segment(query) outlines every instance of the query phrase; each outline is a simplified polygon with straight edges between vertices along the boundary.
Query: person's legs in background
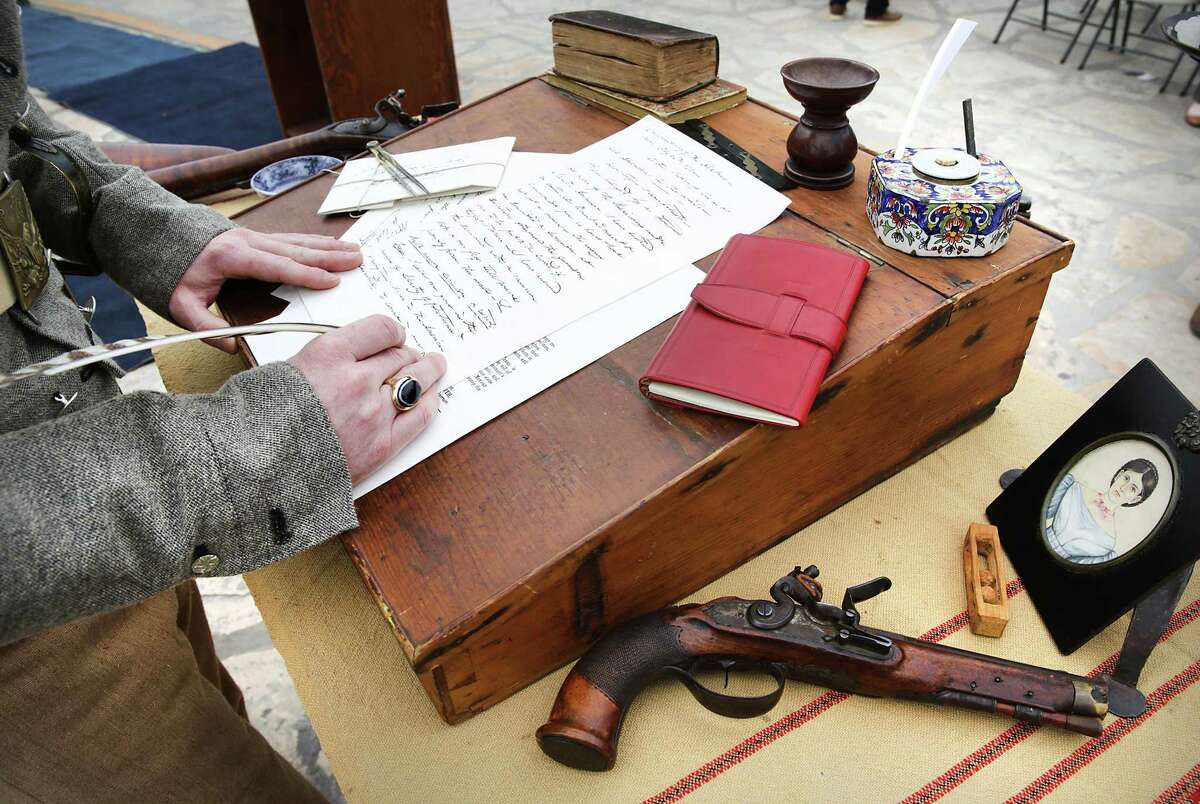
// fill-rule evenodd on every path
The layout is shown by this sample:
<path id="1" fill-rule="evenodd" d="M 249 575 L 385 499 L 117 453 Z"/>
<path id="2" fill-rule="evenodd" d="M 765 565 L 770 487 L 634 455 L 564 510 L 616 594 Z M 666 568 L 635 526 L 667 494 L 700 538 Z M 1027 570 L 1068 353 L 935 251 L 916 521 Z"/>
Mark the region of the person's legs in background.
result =
<path id="1" fill-rule="evenodd" d="M 888 10 L 889 4 L 889 0 L 867 0 L 867 5 L 865 15 L 865 23 L 869 25 L 881 23 L 889 23 L 897 21 L 901 18 L 901 14 L 897 12 L 892 12 Z"/>
<path id="2" fill-rule="evenodd" d="M 902 15 L 896 12 L 888 12 L 889 0 L 866 0 L 865 22 L 869 24 L 886 23 L 894 22 L 900 19 Z M 831 0 L 829 7 L 829 15 L 836 20 L 844 19 L 846 13 L 847 3 L 843 0 Z"/>

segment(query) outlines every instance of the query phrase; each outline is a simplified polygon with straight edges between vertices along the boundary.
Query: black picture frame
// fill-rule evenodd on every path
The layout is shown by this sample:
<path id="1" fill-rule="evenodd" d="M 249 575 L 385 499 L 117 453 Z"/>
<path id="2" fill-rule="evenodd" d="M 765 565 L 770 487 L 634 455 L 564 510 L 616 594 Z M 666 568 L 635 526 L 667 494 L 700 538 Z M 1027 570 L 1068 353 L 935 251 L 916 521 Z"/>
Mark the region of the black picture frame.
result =
<path id="1" fill-rule="evenodd" d="M 1150 359 L 1143 359 L 1108 391 L 1005 489 L 986 509 L 988 520 L 998 528 L 1002 545 L 1060 652 L 1072 653 L 1130 609 L 1179 568 L 1200 558 L 1200 440 L 1194 436 L 1200 421 L 1195 407 Z M 1116 498 L 1130 500 L 1125 509 L 1140 505 L 1159 495 L 1142 516 L 1154 518 L 1167 492 L 1166 504 L 1154 525 L 1132 546 L 1089 558 L 1072 553 L 1049 523 L 1058 524 L 1057 513 L 1063 497 L 1076 482 L 1065 478 L 1089 454 L 1108 444 L 1113 450 L 1135 450 L 1126 441 L 1145 441 L 1144 453 L 1167 461 L 1152 461 L 1154 473 L 1118 468 L 1110 483 Z M 1153 473 L 1156 486 L 1145 492 L 1146 476 Z M 1086 511 L 1086 503 L 1075 503 L 1075 511 Z M 1060 491 L 1058 503 L 1051 507 L 1053 496 Z M 1083 484 L 1079 484 L 1078 499 L 1083 498 Z M 1113 522 L 1122 511 L 1114 507 Z M 1100 532 L 1092 519 L 1093 532 Z"/>

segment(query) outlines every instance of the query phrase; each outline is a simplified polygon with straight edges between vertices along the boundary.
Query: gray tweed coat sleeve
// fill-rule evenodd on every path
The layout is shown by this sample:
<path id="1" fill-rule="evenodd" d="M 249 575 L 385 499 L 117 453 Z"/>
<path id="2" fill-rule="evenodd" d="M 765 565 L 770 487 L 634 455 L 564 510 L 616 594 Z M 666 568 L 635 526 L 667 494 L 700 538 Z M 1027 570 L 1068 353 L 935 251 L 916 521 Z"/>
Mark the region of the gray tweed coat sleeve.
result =
<path id="1" fill-rule="evenodd" d="M 107 399 L 83 410 L 0 435 L 0 512 L 0 645 L 66 620 L 139 601 L 190 576 L 195 556 L 209 553 L 221 559 L 215 574 L 236 574 L 253 570 L 316 544 L 357 525 L 344 458 L 324 409 L 300 371 L 287 362 L 270 364 L 232 377 L 216 394 L 188 396 L 141 393 Z"/>
<path id="2" fill-rule="evenodd" d="M 147 178 L 139 168 L 111 163 L 84 134 L 60 127 L 49 118 L 33 98 L 27 96 L 28 110 L 21 120 L 34 136 L 67 151 L 84 170 L 92 190 L 94 216 L 88 239 L 103 271 L 158 314 L 169 318 L 167 307 L 172 292 L 196 256 L 214 236 L 234 226 L 231 221 L 211 209 L 183 201 Z M 61 189 L 61 209 L 68 210 L 73 202 L 52 167 L 26 153 L 15 151 L 9 161 L 9 171 L 28 186 L 42 185 Z"/>
<path id="3" fill-rule="evenodd" d="M 0 389 L 0 646 L 64 621 L 133 603 L 192 576 L 194 558 L 208 553 L 220 559 L 213 574 L 237 574 L 282 559 L 357 525 L 346 462 L 325 409 L 304 376 L 293 365 L 281 362 L 238 374 L 215 394 L 187 396 L 141 393 L 120 397 L 114 365 L 92 367 L 50 378 L 36 378 Z M 161 314 L 181 276 L 209 240 L 232 225 L 226 218 L 167 194 L 135 168 L 110 164 L 83 135 L 56 127 L 27 96 L 15 0 L 0 0 L 0 167 L 22 183 L 61 195 L 64 211 L 71 201 L 56 177 L 8 141 L 9 128 L 21 114 L 34 134 L 68 149 L 84 167 L 92 186 L 95 212 L 88 239 L 104 270 Z M 92 335 L 81 313 L 64 292 L 62 276 L 52 267 L 48 284 L 31 311 L 0 311 L 0 368 L 13 369 L 91 342 Z"/>

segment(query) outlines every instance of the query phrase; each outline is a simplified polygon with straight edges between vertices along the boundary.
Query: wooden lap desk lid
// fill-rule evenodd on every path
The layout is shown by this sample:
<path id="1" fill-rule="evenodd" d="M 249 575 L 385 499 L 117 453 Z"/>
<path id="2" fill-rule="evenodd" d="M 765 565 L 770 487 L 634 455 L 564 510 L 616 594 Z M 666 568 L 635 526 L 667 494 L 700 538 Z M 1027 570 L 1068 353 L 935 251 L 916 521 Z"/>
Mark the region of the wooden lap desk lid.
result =
<path id="1" fill-rule="evenodd" d="M 442 718 L 453 723 L 487 708 L 582 653 L 604 630 L 623 620 L 682 598 L 901 469 L 985 418 L 1015 383 L 1052 274 L 1067 265 L 1074 244 L 1038 226 L 1018 221 L 1006 247 L 986 258 L 959 259 L 913 258 L 880 245 L 863 213 L 870 154 L 861 151 L 854 184 L 834 192 L 790 191 L 790 210 L 759 233 L 843 248 L 850 244 L 875 258 L 843 343 L 805 427 L 792 430 L 649 404 L 638 392 L 638 379 L 674 322 L 655 328 L 470 434 L 359 501 L 360 527 L 342 539 Z M 620 129 L 630 118 L 583 104 L 531 78 L 396 139 L 388 147 L 399 152 L 515 134 L 518 150 L 571 153 Z M 299 231 L 340 235 L 352 222 L 346 215 L 322 219 L 314 213 L 333 179 L 326 175 L 240 215 L 240 224 L 264 231 Z M 769 164 L 781 165 L 794 118 L 754 100 L 707 118 L 709 124 Z M 281 308 L 265 286 L 242 284 L 226 288 L 220 307 L 236 324 L 262 320 Z"/>

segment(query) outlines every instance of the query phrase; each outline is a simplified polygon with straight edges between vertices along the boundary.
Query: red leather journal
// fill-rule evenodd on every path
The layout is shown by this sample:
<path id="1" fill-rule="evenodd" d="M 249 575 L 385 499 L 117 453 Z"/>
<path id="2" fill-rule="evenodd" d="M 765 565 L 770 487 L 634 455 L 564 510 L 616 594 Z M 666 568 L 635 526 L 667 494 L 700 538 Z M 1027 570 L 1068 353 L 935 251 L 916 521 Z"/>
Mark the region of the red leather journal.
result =
<path id="1" fill-rule="evenodd" d="M 758 236 L 736 235 L 730 240 L 705 280 L 694 288 L 691 301 L 640 381 L 641 391 L 652 400 L 769 423 L 798 426 L 805 421 L 830 362 L 845 338 L 848 320 L 870 266 L 863 258 L 807 242 Z"/>

